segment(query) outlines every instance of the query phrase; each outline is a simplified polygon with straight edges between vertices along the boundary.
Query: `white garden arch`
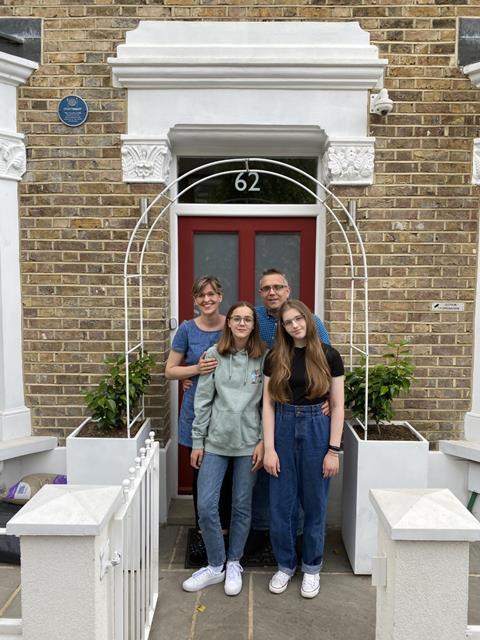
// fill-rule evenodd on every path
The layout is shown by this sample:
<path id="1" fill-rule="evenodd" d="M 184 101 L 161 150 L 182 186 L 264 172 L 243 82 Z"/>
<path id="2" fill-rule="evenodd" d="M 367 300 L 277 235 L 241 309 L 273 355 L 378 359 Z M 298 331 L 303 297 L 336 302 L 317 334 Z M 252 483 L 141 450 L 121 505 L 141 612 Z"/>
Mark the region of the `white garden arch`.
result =
<path id="1" fill-rule="evenodd" d="M 149 240 L 157 224 L 167 213 L 172 205 L 182 196 L 197 185 L 217 177 L 252 172 L 277 177 L 293 183 L 315 198 L 333 218 L 342 234 L 347 250 L 350 272 L 350 367 L 352 366 L 354 350 L 366 358 L 366 383 L 364 422 L 357 420 L 362 426 L 367 438 L 368 400 L 369 330 L 368 317 L 368 270 L 364 245 L 355 220 L 338 197 L 317 179 L 299 168 L 281 161 L 267 158 L 253 157 L 240 158 L 236 157 L 206 163 L 182 175 L 169 183 L 145 208 L 135 226 L 130 237 L 124 261 L 124 329 L 126 377 L 127 428 L 129 438 L 132 425 L 138 420 L 144 417 L 145 409 L 144 398 L 140 410 L 136 416 L 130 416 L 129 387 L 129 358 L 133 353 L 144 353 L 144 319 L 143 294 L 144 260 Z M 363 282 L 364 326 L 364 335 L 363 348 L 354 344 L 354 304 L 356 300 L 356 285 Z M 137 280 L 139 303 L 139 341 L 130 347 L 129 307 L 131 284 Z M 330 204 L 329 199 L 346 215 L 349 224 L 355 235 L 359 252 L 354 253 L 344 226 Z M 143 239 L 139 237 L 139 231 L 148 219 L 148 214 L 161 199 L 166 199 L 167 203 L 158 213 Z M 224 169 L 203 177 L 182 189 L 180 183 L 187 177 L 211 167 Z M 132 248 L 135 242 L 143 240 L 136 272 L 131 269 Z M 286 168 L 312 181 L 313 190 L 290 176 L 278 172 Z M 175 198 L 171 199 L 168 193 L 177 184 L 177 192 Z M 259 163 L 270 165 L 272 170 L 255 167 Z M 244 168 L 238 169 L 238 163 L 244 163 Z M 227 168 L 235 162 L 236 169 Z M 318 187 L 321 194 L 316 193 Z"/>

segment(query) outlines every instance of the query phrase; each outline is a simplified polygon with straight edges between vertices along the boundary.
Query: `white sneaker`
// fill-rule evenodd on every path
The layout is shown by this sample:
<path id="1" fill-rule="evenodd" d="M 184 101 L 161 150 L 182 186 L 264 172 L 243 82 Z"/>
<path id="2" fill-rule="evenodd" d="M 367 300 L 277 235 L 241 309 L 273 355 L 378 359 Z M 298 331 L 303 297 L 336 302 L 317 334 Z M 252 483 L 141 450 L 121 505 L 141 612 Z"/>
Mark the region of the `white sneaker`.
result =
<path id="1" fill-rule="evenodd" d="M 272 577 L 269 584 L 269 588 L 270 592 L 277 594 L 283 593 L 286 590 L 291 579 L 291 576 L 279 570 Z"/>
<path id="2" fill-rule="evenodd" d="M 239 594 L 242 588 L 242 578 L 241 573 L 243 572 L 243 568 L 238 561 L 228 561 L 226 567 L 226 574 L 224 586 L 224 590 L 226 595 L 230 596 L 234 596 Z"/>
<path id="3" fill-rule="evenodd" d="M 317 596 L 320 590 L 320 573 L 312 574 L 304 573 L 301 588 L 301 595 L 305 598 L 313 598 Z"/>
<path id="4" fill-rule="evenodd" d="M 202 568 L 192 574 L 192 576 L 183 582 L 182 587 L 185 591 L 192 592 L 198 591 L 208 586 L 219 583 L 224 581 L 225 575 L 225 571 L 216 572 L 209 566 Z"/>

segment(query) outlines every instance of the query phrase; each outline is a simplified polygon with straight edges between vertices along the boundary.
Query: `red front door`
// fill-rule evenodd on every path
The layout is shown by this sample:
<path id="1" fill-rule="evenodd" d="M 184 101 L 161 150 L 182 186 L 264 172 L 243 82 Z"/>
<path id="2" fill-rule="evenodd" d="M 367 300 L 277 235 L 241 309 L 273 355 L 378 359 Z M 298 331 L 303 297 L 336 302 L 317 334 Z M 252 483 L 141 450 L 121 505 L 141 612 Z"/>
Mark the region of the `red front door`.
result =
<path id="1" fill-rule="evenodd" d="M 292 290 L 291 296 L 303 300 L 313 311 L 314 303 L 315 271 L 315 247 L 316 227 L 315 218 L 193 217 L 181 216 L 179 220 L 179 322 L 194 317 L 194 309 L 191 287 L 195 278 L 204 274 L 216 275 L 223 284 L 224 292 L 222 311 L 226 312 L 230 305 L 243 298 L 259 305 L 258 282 L 263 269 L 275 268 L 286 273 Z M 191 489 L 191 470 L 187 448 L 179 445 L 178 493 L 189 493 Z"/>

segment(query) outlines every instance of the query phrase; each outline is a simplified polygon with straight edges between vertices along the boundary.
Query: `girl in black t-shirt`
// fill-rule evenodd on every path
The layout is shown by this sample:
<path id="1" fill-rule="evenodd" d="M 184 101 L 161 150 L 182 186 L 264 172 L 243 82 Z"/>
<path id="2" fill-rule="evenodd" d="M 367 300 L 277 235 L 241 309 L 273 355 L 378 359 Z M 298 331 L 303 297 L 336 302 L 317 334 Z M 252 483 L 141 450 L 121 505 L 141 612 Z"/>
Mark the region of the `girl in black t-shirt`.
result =
<path id="1" fill-rule="evenodd" d="M 314 598 L 320 591 L 320 571 L 323 561 L 326 511 L 330 478 L 338 473 L 339 465 L 338 457 L 344 418 L 344 371 L 342 359 L 337 350 L 320 342 L 317 332 L 314 318 L 307 306 L 297 300 L 288 300 L 279 309 L 279 322 L 275 347 L 268 355 L 264 367 L 263 419 L 264 445 L 264 468 L 270 475 L 270 533 L 273 550 L 278 564 L 278 570 L 270 581 L 269 588 L 272 593 L 283 593 L 296 570 L 297 558 L 295 545 L 299 502 L 304 512 L 302 563 L 303 577 L 301 595 L 306 598 Z M 321 406 L 328 396 L 332 416 L 322 415 Z"/>

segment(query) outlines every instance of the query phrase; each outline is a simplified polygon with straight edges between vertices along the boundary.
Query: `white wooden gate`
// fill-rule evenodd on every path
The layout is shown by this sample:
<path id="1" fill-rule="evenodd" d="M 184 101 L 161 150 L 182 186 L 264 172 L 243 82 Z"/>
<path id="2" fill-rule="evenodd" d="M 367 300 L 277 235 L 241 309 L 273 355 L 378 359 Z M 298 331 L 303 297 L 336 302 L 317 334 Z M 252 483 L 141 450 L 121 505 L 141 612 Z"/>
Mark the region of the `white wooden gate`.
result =
<path id="1" fill-rule="evenodd" d="M 158 595 L 159 535 L 159 443 L 153 441 L 153 431 L 144 448 L 140 449 L 140 457 L 135 459 L 135 467 L 129 468 L 129 479 L 123 482 L 123 503 L 114 517 L 112 532 L 112 543 L 114 571 L 114 640 L 148 640 Z"/>

